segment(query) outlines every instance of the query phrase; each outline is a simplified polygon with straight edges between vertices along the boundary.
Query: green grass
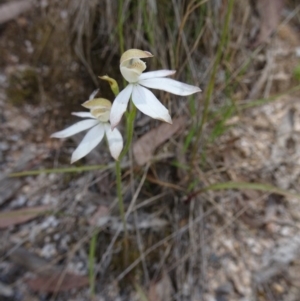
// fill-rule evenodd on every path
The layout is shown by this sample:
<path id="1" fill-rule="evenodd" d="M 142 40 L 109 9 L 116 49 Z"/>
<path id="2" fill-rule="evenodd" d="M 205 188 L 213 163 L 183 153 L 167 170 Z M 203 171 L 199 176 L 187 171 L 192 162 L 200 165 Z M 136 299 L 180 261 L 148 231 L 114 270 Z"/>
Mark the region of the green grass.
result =
<path id="1" fill-rule="evenodd" d="M 96 260 L 95 256 L 96 254 L 96 249 L 98 232 L 100 231 L 96 230 L 92 236 L 90 241 L 89 256 L 88 268 L 89 272 L 89 278 L 90 292 L 91 296 L 94 296 L 95 294 L 95 280 L 96 276 L 95 272 L 94 267 Z"/>
<path id="2" fill-rule="evenodd" d="M 103 171 L 114 168 L 114 164 L 109 164 L 107 165 L 97 165 L 85 166 L 75 167 L 59 168 L 47 169 L 33 170 L 17 172 L 12 173 L 8 174 L 8 177 L 19 177 L 32 176 L 36 176 L 42 174 L 63 173 L 75 173 L 91 171 L 96 170 L 101 170 Z"/>
<path id="3" fill-rule="evenodd" d="M 199 189 L 199 193 L 202 192 L 209 191 L 226 190 L 230 189 L 245 190 L 254 190 L 261 191 L 269 193 L 273 193 L 284 196 L 289 197 L 294 197 L 300 199 L 300 194 L 290 192 L 286 190 L 278 188 L 274 186 L 268 184 L 254 183 L 241 182 L 237 182 L 229 181 L 231 182 L 218 183 L 207 186 L 200 190 Z"/>
<path id="4" fill-rule="evenodd" d="M 229 26 L 233 8 L 234 0 L 229 0 L 226 15 L 222 32 L 220 41 L 215 58 L 212 71 L 209 79 L 207 87 L 205 91 L 204 100 L 204 107 L 201 120 L 197 127 L 197 131 L 195 140 L 192 151 L 192 162 L 194 162 L 196 158 L 198 150 L 199 143 L 202 135 L 203 128 L 206 122 L 209 111 L 209 107 L 213 94 L 215 87 L 215 83 L 217 71 L 219 67 L 223 53 L 226 53 L 226 49 L 228 42 L 229 30 Z"/>

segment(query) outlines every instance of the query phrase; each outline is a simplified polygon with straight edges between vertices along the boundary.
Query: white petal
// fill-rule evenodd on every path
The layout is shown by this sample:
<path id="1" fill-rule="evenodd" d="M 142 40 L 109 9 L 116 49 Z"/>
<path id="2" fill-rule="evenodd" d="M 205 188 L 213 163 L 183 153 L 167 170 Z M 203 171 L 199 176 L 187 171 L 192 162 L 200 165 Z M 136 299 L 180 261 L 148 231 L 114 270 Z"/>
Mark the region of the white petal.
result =
<path id="1" fill-rule="evenodd" d="M 185 96 L 190 95 L 197 92 L 199 92 L 202 90 L 198 87 L 194 86 L 183 83 L 172 79 L 166 78 L 152 78 L 154 79 L 139 80 L 139 84 L 140 84 L 146 87 L 151 88 L 157 89 L 172 93 L 178 95 Z"/>
<path id="2" fill-rule="evenodd" d="M 95 119 L 95 117 L 89 112 L 72 112 L 72 115 L 77 116 L 83 118 L 91 118 Z"/>
<path id="3" fill-rule="evenodd" d="M 100 123 L 88 131 L 81 142 L 73 153 L 71 159 L 71 163 L 73 163 L 78 160 L 85 156 L 90 152 L 100 143 L 103 138 L 104 134 L 104 127 L 102 123 Z"/>
<path id="4" fill-rule="evenodd" d="M 155 119 L 163 120 L 164 121 L 170 123 L 172 123 L 172 121 L 168 111 L 161 103 L 151 91 L 139 85 L 135 85 L 133 89 L 132 98 L 133 102 L 138 109 L 145 114 Z"/>
<path id="5" fill-rule="evenodd" d="M 109 147 L 110 151 L 111 154 L 114 159 L 117 160 L 123 148 L 123 139 L 121 134 L 118 129 L 111 130 L 111 128 L 109 124 L 105 124 L 105 129 Z"/>
<path id="6" fill-rule="evenodd" d="M 143 80 L 153 78 L 159 78 L 168 76 L 172 75 L 176 73 L 176 70 L 159 70 L 155 71 L 147 72 L 142 73 L 139 77 L 139 80 Z"/>
<path id="7" fill-rule="evenodd" d="M 94 98 L 99 91 L 99 89 L 94 90 L 91 94 L 90 93 L 89 100 L 90 100 Z"/>
<path id="8" fill-rule="evenodd" d="M 115 128 L 120 121 L 122 117 L 122 116 L 126 110 L 131 93 L 132 93 L 133 85 L 129 84 L 125 89 L 121 91 L 115 99 L 112 105 L 110 114 L 110 118 L 111 128 Z"/>
<path id="9" fill-rule="evenodd" d="M 51 137 L 58 138 L 66 138 L 76 134 L 80 132 L 90 128 L 94 126 L 100 122 L 94 119 L 88 119 L 76 123 L 73 125 L 69 127 L 64 130 L 57 132 L 51 135 Z"/>

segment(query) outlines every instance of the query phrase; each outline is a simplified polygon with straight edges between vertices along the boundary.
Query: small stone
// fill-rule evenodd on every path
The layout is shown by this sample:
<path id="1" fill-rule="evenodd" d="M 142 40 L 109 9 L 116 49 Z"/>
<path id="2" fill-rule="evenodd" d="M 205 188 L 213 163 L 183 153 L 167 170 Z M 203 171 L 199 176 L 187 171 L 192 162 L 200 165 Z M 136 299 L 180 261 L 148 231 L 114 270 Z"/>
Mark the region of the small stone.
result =
<path id="1" fill-rule="evenodd" d="M 45 257 L 46 258 L 50 258 L 56 255 L 57 253 L 57 252 L 56 248 L 54 244 L 49 244 L 45 245 L 41 251 L 41 256 Z"/>
<path id="2" fill-rule="evenodd" d="M 13 290 L 9 285 L 3 284 L 1 281 L 0 284 L 0 296 L 6 297 L 8 298 L 13 296 Z M 2 300 L 1 297 L 0 299 Z"/>
<path id="3" fill-rule="evenodd" d="M 9 144 L 6 142 L 0 142 L 0 149 L 1 151 L 5 151 L 9 149 Z"/>
<path id="4" fill-rule="evenodd" d="M 283 286 L 278 283 L 273 283 L 272 285 L 274 290 L 279 294 L 285 293 L 283 292 L 285 291 Z"/>

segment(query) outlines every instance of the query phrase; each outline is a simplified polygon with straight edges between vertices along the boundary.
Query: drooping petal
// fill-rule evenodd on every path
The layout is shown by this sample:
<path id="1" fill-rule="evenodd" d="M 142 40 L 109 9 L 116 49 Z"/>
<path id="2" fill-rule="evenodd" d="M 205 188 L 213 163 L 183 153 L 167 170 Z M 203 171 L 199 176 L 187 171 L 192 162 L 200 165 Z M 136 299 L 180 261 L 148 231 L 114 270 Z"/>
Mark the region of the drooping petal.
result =
<path id="1" fill-rule="evenodd" d="M 159 78 L 168 76 L 172 75 L 176 73 L 176 70 L 156 70 L 158 71 L 154 71 L 146 72 L 143 73 L 139 76 L 139 80 L 143 80 L 153 78 Z"/>
<path id="2" fill-rule="evenodd" d="M 94 118 L 92 114 L 89 112 L 72 112 L 71 114 L 75 116 L 77 116 L 83 118 Z"/>
<path id="3" fill-rule="evenodd" d="M 122 116 L 126 110 L 131 93 L 132 93 L 133 85 L 129 84 L 125 89 L 121 91 L 115 99 L 112 105 L 110 115 L 110 121 L 112 129 L 114 129 L 120 121 L 122 117 Z"/>
<path id="4" fill-rule="evenodd" d="M 101 123 L 99 123 L 87 132 L 87 133 L 76 149 L 72 154 L 71 163 L 73 163 L 78 160 L 85 156 L 90 152 L 100 143 L 103 138 L 104 134 L 104 125 Z"/>
<path id="5" fill-rule="evenodd" d="M 172 121 L 168 111 L 161 103 L 151 91 L 139 85 L 135 85 L 133 89 L 132 98 L 133 102 L 138 109 L 146 115 L 147 115 L 155 119 L 157 119 L 170 123 L 172 123 Z"/>
<path id="6" fill-rule="evenodd" d="M 107 138 L 110 151 L 111 154 L 114 159 L 117 160 L 123 148 L 123 139 L 121 134 L 117 128 L 116 128 L 113 130 L 111 130 L 111 128 L 109 124 L 105 124 L 105 130 Z"/>
<path id="7" fill-rule="evenodd" d="M 172 93 L 178 95 L 185 96 L 193 94 L 197 92 L 201 92 L 201 89 L 198 87 L 186 84 L 172 79 L 166 78 L 151 78 L 153 79 L 139 80 L 139 84 L 149 88 L 157 89 Z"/>
<path id="8" fill-rule="evenodd" d="M 88 119 L 76 123 L 73 125 L 69 127 L 64 130 L 57 132 L 51 135 L 51 137 L 58 138 L 66 138 L 76 134 L 80 132 L 90 128 L 94 126 L 100 122 L 94 119 Z"/>

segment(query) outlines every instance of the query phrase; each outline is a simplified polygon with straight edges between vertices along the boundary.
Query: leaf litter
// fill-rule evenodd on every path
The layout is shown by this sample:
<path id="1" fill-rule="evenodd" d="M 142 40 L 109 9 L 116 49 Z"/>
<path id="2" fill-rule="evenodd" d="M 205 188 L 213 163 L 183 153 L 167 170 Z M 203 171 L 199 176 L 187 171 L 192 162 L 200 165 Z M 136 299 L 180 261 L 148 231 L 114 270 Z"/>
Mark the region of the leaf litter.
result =
<path id="1" fill-rule="evenodd" d="M 169 139 L 177 132 L 182 129 L 186 121 L 186 117 L 174 118 L 172 125 L 165 123 L 160 124 L 157 128 L 155 128 L 148 132 L 136 141 L 133 145 L 133 151 L 134 157 L 138 165 L 143 165 L 152 159 L 154 152 L 157 148 L 159 146 Z"/>
<path id="2" fill-rule="evenodd" d="M 49 292 L 53 293 L 63 291 L 68 291 L 72 289 L 80 288 L 88 285 L 89 281 L 87 276 L 77 275 L 64 271 L 64 268 L 50 263 L 40 257 L 25 250 L 21 248 L 14 251 L 9 257 L 17 264 L 35 273 L 35 277 L 25 280 L 26 284 L 30 287 L 31 290 L 38 292 Z"/>
<path id="3" fill-rule="evenodd" d="M 51 206 L 40 206 L 36 207 L 33 207 L 16 210 L 12 211 L 0 212 L 0 229 L 4 229 L 5 228 L 23 223 L 24 223 L 33 219 L 46 213 L 50 210 Z"/>

